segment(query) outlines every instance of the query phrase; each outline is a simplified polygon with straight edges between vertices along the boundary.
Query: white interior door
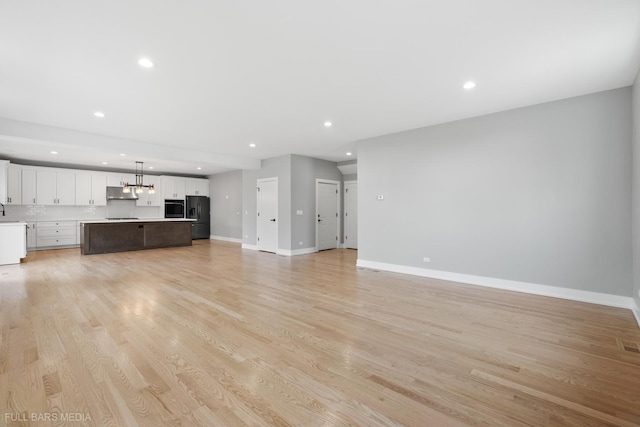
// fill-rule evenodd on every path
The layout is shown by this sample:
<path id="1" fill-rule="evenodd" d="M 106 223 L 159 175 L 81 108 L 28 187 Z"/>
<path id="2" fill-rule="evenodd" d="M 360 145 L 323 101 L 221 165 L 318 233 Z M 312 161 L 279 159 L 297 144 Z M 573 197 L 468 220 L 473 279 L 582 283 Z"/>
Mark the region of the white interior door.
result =
<path id="1" fill-rule="evenodd" d="M 257 181 L 257 208 L 258 212 L 257 223 L 257 244 L 258 250 L 275 253 L 277 249 L 278 223 L 278 187 L 277 178 L 269 178 L 267 179 L 261 179 Z"/>
<path id="2" fill-rule="evenodd" d="M 344 198 L 345 202 L 345 234 L 344 239 L 346 248 L 357 249 L 358 230 L 357 225 L 358 212 L 357 209 L 357 181 L 350 181 L 345 183 L 345 194 Z"/>
<path id="3" fill-rule="evenodd" d="M 317 202 L 316 242 L 318 250 L 334 249 L 338 247 L 339 223 L 339 182 L 323 181 L 318 180 L 316 188 Z"/>

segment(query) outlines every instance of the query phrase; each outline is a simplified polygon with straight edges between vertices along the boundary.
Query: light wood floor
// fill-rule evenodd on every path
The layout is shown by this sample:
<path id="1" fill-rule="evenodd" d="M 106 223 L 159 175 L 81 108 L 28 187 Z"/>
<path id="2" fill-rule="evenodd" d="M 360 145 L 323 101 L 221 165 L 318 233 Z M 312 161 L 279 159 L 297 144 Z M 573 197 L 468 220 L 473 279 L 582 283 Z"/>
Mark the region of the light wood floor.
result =
<path id="1" fill-rule="evenodd" d="M 640 332 L 630 311 L 356 268 L 356 251 L 337 250 L 290 258 L 240 249 L 238 244 L 199 240 L 191 247 L 81 257 L 78 249 L 32 252 L 22 265 L 0 267 L 0 425 L 59 425 L 61 417 L 76 417 L 66 425 L 155 426 L 295 425 L 302 426 L 362 425 L 367 426 L 527 425 L 612 426 L 640 426 Z"/>

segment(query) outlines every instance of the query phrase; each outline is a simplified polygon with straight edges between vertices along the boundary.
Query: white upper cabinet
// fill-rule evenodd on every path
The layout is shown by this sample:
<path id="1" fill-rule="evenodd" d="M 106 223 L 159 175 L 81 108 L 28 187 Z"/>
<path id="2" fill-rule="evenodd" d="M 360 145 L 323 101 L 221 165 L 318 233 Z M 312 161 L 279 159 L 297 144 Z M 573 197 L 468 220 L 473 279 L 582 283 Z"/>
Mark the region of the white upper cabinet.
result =
<path id="1" fill-rule="evenodd" d="M 92 174 L 92 195 L 93 205 L 100 206 L 106 206 L 107 202 L 106 195 L 106 188 L 107 184 L 106 181 L 107 179 L 106 174 Z"/>
<path id="2" fill-rule="evenodd" d="M 110 173 L 107 173 L 107 186 L 116 187 L 120 186 L 121 187 L 126 183 L 133 184 L 137 181 L 135 179 L 135 174 Z"/>
<path id="3" fill-rule="evenodd" d="M 126 182 L 135 187 L 136 174 L 129 174 L 52 168 L 11 164 L 7 161 L 0 161 L 0 200 L 5 204 L 79 206 L 107 206 L 106 188 L 110 186 L 122 187 Z M 165 199 L 175 199 L 184 200 L 186 196 L 209 196 L 209 179 L 169 176 L 143 175 L 143 185 L 154 185 L 155 194 L 148 194 L 148 188 L 138 195 L 137 206 L 147 206 L 162 207 Z"/>
<path id="4" fill-rule="evenodd" d="M 170 176 L 162 176 L 162 189 L 163 199 L 185 199 L 186 191 L 186 180 L 185 178 Z"/>
<path id="5" fill-rule="evenodd" d="M 53 205 L 57 204 L 57 192 L 56 173 L 52 171 L 37 170 L 36 175 L 36 200 L 38 205 Z"/>
<path id="6" fill-rule="evenodd" d="M 10 164 L 7 171 L 7 195 L 5 203 L 10 204 L 17 205 L 22 204 L 22 169 L 20 165 Z"/>
<path id="7" fill-rule="evenodd" d="M 76 205 L 91 205 L 92 199 L 92 180 L 90 174 L 76 173 Z"/>
<path id="8" fill-rule="evenodd" d="M 36 171 L 36 185 L 37 189 L 36 196 L 37 204 L 42 205 L 75 205 L 75 173 L 71 172 L 59 172 L 49 169 L 42 169 Z"/>
<path id="9" fill-rule="evenodd" d="M 138 194 L 139 199 L 135 202 L 137 206 L 163 206 L 164 200 L 162 190 L 162 179 L 158 176 L 151 176 L 145 175 L 143 179 L 143 185 L 154 185 L 155 193 L 151 194 L 148 193 L 148 188 L 144 188 L 144 192 Z"/>
<path id="10" fill-rule="evenodd" d="M 28 169 L 23 167 L 21 173 L 21 201 L 23 205 L 35 205 L 37 201 L 36 198 L 37 190 L 36 169 Z"/>
<path id="11" fill-rule="evenodd" d="M 106 206 L 106 197 L 107 175 L 98 173 L 82 173 L 78 172 L 75 176 L 75 189 L 76 187 L 75 202 L 76 205 L 87 205 Z"/>
<path id="12" fill-rule="evenodd" d="M 190 178 L 186 178 L 186 195 L 197 196 L 209 196 L 209 179 Z"/>
<path id="13" fill-rule="evenodd" d="M 0 203 L 7 203 L 7 177 L 9 162 L 5 160 L 0 160 Z"/>

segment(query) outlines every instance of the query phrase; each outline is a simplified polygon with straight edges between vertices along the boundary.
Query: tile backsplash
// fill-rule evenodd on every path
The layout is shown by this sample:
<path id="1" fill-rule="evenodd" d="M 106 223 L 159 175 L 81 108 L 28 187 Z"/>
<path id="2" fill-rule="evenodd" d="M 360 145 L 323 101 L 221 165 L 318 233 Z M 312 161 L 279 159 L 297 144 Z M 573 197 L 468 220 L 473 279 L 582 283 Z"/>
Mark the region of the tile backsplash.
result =
<path id="1" fill-rule="evenodd" d="M 164 216 L 164 211 L 162 207 L 137 207 L 134 201 L 127 201 L 116 200 L 107 202 L 107 206 L 59 206 L 37 205 L 5 205 L 5 217 L 0 216 L 0 221 L 38 221 L 61 220 L 80 220 L 103 219 L 109 217 L 160 218 Z"/>

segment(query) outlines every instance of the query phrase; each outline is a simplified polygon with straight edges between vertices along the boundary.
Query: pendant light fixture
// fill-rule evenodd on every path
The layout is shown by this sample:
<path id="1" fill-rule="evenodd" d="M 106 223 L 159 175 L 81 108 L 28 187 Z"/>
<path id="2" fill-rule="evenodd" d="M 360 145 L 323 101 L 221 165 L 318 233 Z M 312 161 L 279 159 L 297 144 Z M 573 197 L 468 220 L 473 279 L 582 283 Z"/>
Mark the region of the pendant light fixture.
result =
<path id="1" fill-rule="evenodd" d="M 142 193 L 144 190 L 144 188 L 148 188 L 148 194 L 154 194 L 155 192 L 154 184 L 146 185 L 143 184 L 143 167 L 144 163 L 142 162 L 136 161 L 135 185 L 131 184 L 127 182 L 123 185 L 123 193 L 130 193 L 133 186 L 136 193 Z"/>

